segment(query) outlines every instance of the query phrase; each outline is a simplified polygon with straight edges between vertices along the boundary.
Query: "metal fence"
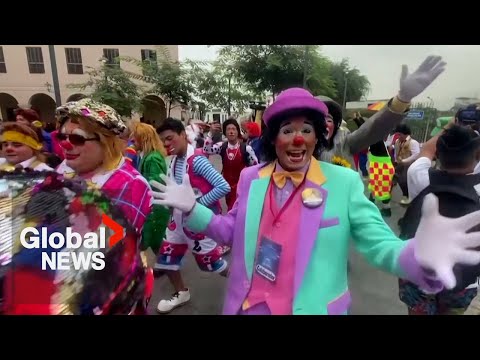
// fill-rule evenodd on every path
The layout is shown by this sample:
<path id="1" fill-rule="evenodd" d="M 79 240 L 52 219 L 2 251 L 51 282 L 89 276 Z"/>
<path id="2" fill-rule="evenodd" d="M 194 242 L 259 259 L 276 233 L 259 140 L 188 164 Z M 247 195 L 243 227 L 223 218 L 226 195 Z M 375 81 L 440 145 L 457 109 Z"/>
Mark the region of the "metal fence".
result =
<path id="1" fill-rule="evenodd" d="M 404 122 L 409 126 L 412 132 L 412 137 L 421 143 L 425 142 L 431 137 L 430 134 L 433 129 L 436 125 L 436 120 L 438 116 L 438 110 L 426 104 L 420 103 L 415 103 L 417 104 L 412 104 L 411 109 L 413 111 L 423 111 L 423 119 L 416 119 L 408 118 L 408 115 Z"/>

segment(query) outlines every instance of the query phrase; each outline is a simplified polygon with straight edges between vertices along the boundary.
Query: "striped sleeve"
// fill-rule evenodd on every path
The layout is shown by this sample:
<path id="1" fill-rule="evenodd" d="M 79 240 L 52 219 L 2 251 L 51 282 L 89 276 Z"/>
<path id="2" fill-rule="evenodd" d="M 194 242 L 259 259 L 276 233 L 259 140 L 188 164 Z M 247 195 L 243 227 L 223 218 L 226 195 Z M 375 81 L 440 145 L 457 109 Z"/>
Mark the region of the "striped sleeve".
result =
<path id="1" fill-rule="evenodd" d="M 124 154 L 125 159 L 129 161 L 135 168 L 137 167 L 137 163 L 138 157 L 136 150 L 133 146 L 130 146 L 125 149 Z"/>
<path id="2" fill-rule="evenodd" d="M 212 185 L 213 189 L 209 192 L 205 194 L 199 199 L 199 203 L 207 207 L 212 205 L 230 192 L 230 187 L 226 181 L 222 176 L 213 166 L 206 157 L 202 156 L 197 156 L 193 161 L 193 171 L 198 175 L 204 178 Z"/>

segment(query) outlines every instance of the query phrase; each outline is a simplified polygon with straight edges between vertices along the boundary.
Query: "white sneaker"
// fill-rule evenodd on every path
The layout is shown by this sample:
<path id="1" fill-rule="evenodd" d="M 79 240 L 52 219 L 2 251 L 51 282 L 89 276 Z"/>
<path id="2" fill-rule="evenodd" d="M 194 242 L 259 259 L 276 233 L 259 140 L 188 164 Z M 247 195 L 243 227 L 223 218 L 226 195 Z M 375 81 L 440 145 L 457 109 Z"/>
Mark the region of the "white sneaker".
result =
<path id="1" fill-rule="evenodd" d="M 174 309 L 178 307 L 183 305 L 189 301 L 190 301 L 190 293 L 188 288 L 187 290 L 174 293 L 170 299 L 166 300 L 162 300 L 158 303 L 157 307 L 157 311 L 160 313 L 168 313 L 172 311 Z"/>
<path id="2" fill-rule="evenodd" d="M 404 205 L 408 205 L 410 204 L 410 200 L 409 198 L 404 196 L 403 198 L 402 196 L 402 200 L 401 198 L 400 204 Z"/>

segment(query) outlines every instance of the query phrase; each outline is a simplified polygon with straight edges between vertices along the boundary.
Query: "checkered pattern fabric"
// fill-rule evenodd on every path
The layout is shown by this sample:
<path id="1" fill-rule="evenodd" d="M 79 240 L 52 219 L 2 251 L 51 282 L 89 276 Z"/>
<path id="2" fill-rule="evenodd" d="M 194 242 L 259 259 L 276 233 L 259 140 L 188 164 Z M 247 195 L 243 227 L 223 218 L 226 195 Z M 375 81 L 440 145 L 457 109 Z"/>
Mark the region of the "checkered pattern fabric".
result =
<path id="1" fill-rule="evenodd" d="M 369 161 L 369 183 L 368 188 L 371 192 L 375 199 L 381 201 L 390 200 L 391 196 L 391 190 L 393 178 L 395 172 L 394 167 L 389 156 L 382 157 L 378 156 L 374 156 L 369 153 L 368 155 Z"/>

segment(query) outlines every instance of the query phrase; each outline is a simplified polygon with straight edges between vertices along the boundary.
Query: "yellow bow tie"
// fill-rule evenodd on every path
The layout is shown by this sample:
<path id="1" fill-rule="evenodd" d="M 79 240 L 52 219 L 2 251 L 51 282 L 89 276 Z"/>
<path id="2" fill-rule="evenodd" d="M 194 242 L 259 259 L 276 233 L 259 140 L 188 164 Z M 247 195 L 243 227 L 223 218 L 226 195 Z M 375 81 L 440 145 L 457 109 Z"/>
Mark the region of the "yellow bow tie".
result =
<path id="1" fill-rule="evenodd" d="M 274 173 L 273 174 L 273 179 L 277 187 L 281 189 L 285 186 L 288 177 L 289 178 L 290 178 L 295 187 L 298 187 L 302 182 L 304 178 L 305 174 L 301 172 L 276 172 Z"/>

